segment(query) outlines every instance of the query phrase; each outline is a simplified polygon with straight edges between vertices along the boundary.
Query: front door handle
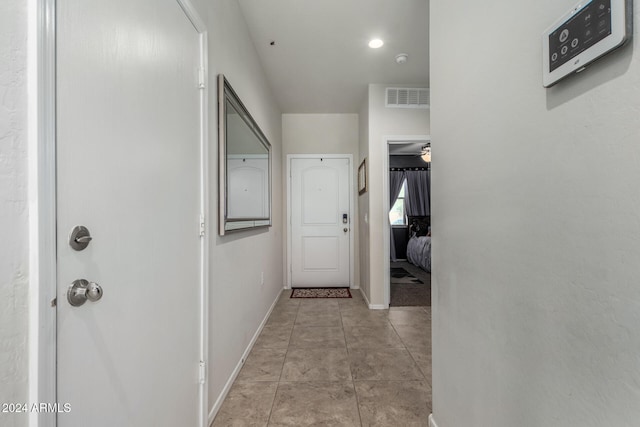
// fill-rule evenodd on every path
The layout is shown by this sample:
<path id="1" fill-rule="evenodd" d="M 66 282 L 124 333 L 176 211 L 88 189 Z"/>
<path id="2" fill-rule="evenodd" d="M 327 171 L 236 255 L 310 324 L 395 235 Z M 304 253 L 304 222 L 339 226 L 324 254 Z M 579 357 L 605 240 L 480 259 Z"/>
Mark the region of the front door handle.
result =
<path id="1" fill-rule="evenodd" d="M 87 300 L 95 302 L 101 299 L 103 292 L 101 286 L 96 283 L 88 281 L 84 279 L 78 279 L 73 282 L 68 289 L 67 294 L 68 302 L 73 306 L 77 307 L 83 305 Z"/>
<path id="2" fill-rule="evenodd" d="M 347 233 L 345 232 L 348 232 L 348 228 L 344 228 L 343 231 L 343 232 Z"/>

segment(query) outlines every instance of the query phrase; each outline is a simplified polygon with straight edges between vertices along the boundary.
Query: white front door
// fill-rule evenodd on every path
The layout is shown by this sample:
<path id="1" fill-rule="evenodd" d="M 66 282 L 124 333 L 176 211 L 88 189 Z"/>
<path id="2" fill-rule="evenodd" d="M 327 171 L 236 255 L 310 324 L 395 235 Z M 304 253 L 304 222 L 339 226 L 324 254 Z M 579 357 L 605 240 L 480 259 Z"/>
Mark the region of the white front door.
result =
<path id="1" fill-rule="evenodd" d="M 290 201 L 291 283 L 292 287 L 350 287 L 350 250 L 351 228 L 350 196 L 351 186 L 350 173 L 351 167 L 349 158 L 290 158 Z"/>
<path id="2" fill-rule="evenodd" d="M 70 411 L 58 413 L 58 427 L 94 427 L 197 426 L 199 418 L 200 301 L 200 144 L 199 35 L 176 0 L 57 0 L 57 254 L 58 258 L 57 327 L 57 397 L 60 404 L 68 403 Z M 96 283 L 103 289 L 102 299 L 73 307 L 68 300 L 68 288 L 77 278 Z M 92 238 L 85 250 L 77 251 L 69 247 L 69 233 L 75 225 L 87 226 Z"/>

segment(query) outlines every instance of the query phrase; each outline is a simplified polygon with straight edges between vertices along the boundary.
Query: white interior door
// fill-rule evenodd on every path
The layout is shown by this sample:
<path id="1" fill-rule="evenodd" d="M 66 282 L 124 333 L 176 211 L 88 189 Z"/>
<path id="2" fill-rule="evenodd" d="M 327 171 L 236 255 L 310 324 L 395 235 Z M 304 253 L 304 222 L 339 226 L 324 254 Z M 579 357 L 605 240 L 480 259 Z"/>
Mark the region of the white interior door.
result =
<path id="1" fill-rule="evenodd" d="M 350 250 L 351 228 L 350 195 L 351 182 L 350 177 L 350 158 L 321 158 L 292 158 L 290 165 L 290 199 L 291 283 L 292 287 L 350 287 Z"/>
<path id="2" fill-rule="evenodd" d="M 57 248 L 58 262 L 57 399 L 70 405 L 70 413 L 58 413 L 58 427 L 168 426 L 198 426 L 199 385 L 198 374 L 200 335 L 200 239 L 199 235 L 200 197 L 200 96 L 198 86 L 200 59 L 199 36 L 176 0 L 57 0 Z M 99 284 L 104 292 L 100 300 L 73 307 L 67 299 L 68 288 L 76 278 Z M 67 243 L 70 230 L 76 225 L 86 226 L 93 238 L 86 249 L 77 252 Z"/>

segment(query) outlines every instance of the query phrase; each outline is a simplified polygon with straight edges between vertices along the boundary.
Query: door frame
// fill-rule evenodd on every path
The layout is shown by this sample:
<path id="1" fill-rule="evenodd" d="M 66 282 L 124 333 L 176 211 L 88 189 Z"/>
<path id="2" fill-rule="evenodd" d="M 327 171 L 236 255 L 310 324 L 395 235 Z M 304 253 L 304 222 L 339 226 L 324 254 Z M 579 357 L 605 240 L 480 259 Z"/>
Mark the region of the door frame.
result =
<path id="1" fill-rule="evenodd" d="M 28 0 L 28 111 L 29 241 L 29 323 L 28 352 L 29 358 L 28 401 L 32 403 L 57 403 L 57 318 L 56 314 L 57 270 L 56 225 L 57 221 L 56 142 L 56 0 Z M 206 25 L 190 0 L 175 0 L 199 35 L 200 69 L 199 75 L 200 85 L 199 103 L 200 115 L 200 193 L 199 197 L 201 217 L 199 306 L 200 324 L 199 354 L 201 378 L 199 384 L 199 426 L 207 426 L 208 386 L 207 376 L 208 348 L 208 297 L 209 259 L 208 255 L 209 239 L 209 203 L 208 192 L 209 172 L 208 149 L 208 37 Z M 57 423 L 56 412 L 29 412 L 28 427 L 55 427 Z"/>
<path id="2" fill-rule="evenodd" d="M 383 230 L 382 234 L 383 260 L 381 260 L 383 267 L 384 307 L 389 309 L 390 303 L 390 239 L 391 227 L 389 223 L 388 217 L 391 206 L 389 200 L 389 145 L 396 145 L 422 141 L 431 142 L 431 135 L 393 135 L 393 136 L 383 136 L 382 153 L 382 188 Z"/>
<path id="3" fill-rule="evenodd" d="M 349 238 L 349 288 L 354 290 L 354 276 L 355 272 L 354 263 L 354 237 L 355 229 L 354 206 L 355 206 L 353 186 L 354 181 L 353 176 L 354 171 L 353 166 L 353 154 L 288 154 L 286 157 L 286 193 L 287 197 L 286 204 L 286 228 L 287 234 L 286 243 L 286 260 L 285 273 L 287 277 L 286 282 L 285 289 L 291 289 L 292 285 L 291 281 L 292 271 L 291 249 L 292 245 L 291 198 L 291 163 L 293 159 L 311 159 L 316 158 L 339 159 L 349 159 L 349 206 L 350 214 L 349 225 L 350 229 Z"/>

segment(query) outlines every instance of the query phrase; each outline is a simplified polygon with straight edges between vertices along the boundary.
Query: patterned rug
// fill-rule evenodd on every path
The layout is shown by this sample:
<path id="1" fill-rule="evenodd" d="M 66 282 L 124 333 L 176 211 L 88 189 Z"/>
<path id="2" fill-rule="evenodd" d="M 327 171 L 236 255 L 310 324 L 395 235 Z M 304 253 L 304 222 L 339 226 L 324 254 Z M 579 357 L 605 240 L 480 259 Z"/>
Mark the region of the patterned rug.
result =
<path id="1" fill-rule="evenodd" d="M 290 298 L 352 298 L 349 288 L 294 288 Z"/>
<path id="2" fill-rule="evenodd" d="M 404 284 L 423 284 L 423 281 L 422 281 L 411 274 L 403 268 L 399 267 L 394 267 L 390 269 L 391 279 L 391 283 Z"/>

